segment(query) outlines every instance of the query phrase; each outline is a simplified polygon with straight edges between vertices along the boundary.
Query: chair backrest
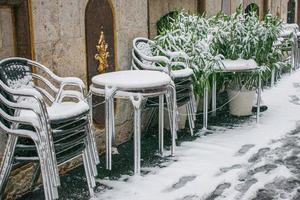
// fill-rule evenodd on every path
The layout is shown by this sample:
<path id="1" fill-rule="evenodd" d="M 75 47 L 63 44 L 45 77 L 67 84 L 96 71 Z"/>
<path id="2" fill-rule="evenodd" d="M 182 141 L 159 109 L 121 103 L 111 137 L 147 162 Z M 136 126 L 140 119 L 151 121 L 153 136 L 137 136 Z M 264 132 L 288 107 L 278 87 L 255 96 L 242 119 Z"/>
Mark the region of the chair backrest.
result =
<path id="1" fill-rule="evenodd" d="M 4 60 L 0 62 L 0 79 L 4 84 L 13 89 L 17 89 L 23 87 L 32 87 L 33 82 L 32 80 L 31 71 L 32 73 L 32 68 L 27 64 L 27 60 L 23 59 L 4 59 Z M 1 102 L 0 104 L 0 108 L 11 115 L 13 115 L 14 111 L 14 110 L 8 107 Z M 15 101 L 14 97 L 3 90 L 1 88 L 1 95 L 10 101 Z M 3 121 L 3 119 L 0 120 Z"/>
<path id="2" fill-rule="evenodd" d="M 16 89 L 24 87 L 33 87 L 32 70 L 32 66 L 27 63 L 29 62 L 25 59 L 18 58 L 14 59 L 4 59 L 6 60 L 0 62 L 0 80 L 4 83 L 9 87 L 13 89 Z"/>
<path id="3" fill-rule="evenodd" d="M 133 49 L 137 59 L 139 59 L 140 62 L 145 64 L 147 65 L 154 66 L 155 63 L 145 59 L 143 58 L 147 57 L 151 57 L 155 56 L 153 54 L 151 45 L 155 44 L 150 40 L 146 38 L 138 37 L 133 40 Z"/>

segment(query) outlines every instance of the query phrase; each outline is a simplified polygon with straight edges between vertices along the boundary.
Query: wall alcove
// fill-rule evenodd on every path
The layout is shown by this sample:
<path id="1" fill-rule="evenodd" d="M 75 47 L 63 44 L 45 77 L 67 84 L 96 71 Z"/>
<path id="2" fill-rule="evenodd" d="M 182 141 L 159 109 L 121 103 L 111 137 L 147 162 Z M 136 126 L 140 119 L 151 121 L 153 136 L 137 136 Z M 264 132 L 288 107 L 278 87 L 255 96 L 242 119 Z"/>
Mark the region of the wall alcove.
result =
<path id="1" fill-rule="evenodd" d="M 85 14 L 85 22 L 86 44 L 87 73 L 87 82 L 89 86 L 91 83 L 91 78 L 96 75 L 107 72 L 115 71 L 115 28 L 114 9 L 112 4 L 110 0 L 89 0 L 86 7 Z M 96 126 L 100 128 L 104 127 L 105 121 L 105 105 L 101 104 L 93 108 L 93 118 Z M 93 96 L 93 105 L 96 105 L 104 101 L 104 98 Z"/>

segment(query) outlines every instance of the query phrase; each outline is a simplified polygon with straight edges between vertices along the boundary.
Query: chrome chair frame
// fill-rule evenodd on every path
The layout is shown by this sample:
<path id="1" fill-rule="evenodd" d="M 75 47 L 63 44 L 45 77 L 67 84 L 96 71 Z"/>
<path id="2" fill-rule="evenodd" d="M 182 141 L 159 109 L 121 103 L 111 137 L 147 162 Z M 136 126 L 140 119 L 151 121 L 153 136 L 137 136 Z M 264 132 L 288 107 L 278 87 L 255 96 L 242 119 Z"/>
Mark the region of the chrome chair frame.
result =
<path id="1" fill-rule="evenodd" d="M 3 118 L 7 119 L 15 123 L 14 127 L 8 128 L 1 122 L 0 123 L 2 129 L 5 133 L 9 134 L 9 138 L 4 157 L 1 163 L 0 196 L 4 195 L 5 186 L 7 182 L 9 174 L 12 168 L 12 159 L 14 155 L 14 150 L 16 146 L 17 137 L 29 137 L 34 141 L 38 151 L 41 165 L 41 169 L 45 191 L 45 199 L 58 199 L 57 187 L 60 186 L 60 180 L 52 135 L 55 130 L 51 129 L 49 116 L 47 112 L 47 104 L 45 99 L 52 104 L 55 103 L 61 103 L 63 99 L 69 97 L 84 101 L 86 91 L 84 83 L 80 79 L 73 77 L 59 77 L 52 72 L 46 67 L 34 61 L 23 58 L 15 57 L 1 60 L 0 66 L 10 62 L 16 62 L 16 68 L 18 63 L 25 63 L 36 69 L 34 71 L 28 72 L 29 82 L 34 78 L 47 86 L 54 95 L 52 95 L 45 89 L 36 84 L 28 85 L 15 85 L 12 83 L 6 84 L 0 81 L 1 90 L 14 97 L 13 101 L 6 99 L 1 95 L 1 103 L 15 110 L 15 116 L 10 117 L 2 111 L 0 115 Z M 84 140 L 85 148 L 81 155 L 82 155 L 88 183 L 90 195 L 93 195 L 93 187 L 95 187 L 95 177 L 97 173 L 96 165 L 99 163 L 99 159 L 94 136 L 91 130 L 91 124 L 92 120 L 89 112 L 85 115 L 88 122 L 85 128 L 87 135 Z M 21 134 L 23 132 L 27 133 L 27 131 L 22 130 L 17 126 L 21 121 L 25 124 L 30 124 L 30 121 L 20 120 L 18 116 L 22 110 L 30 110 L 35 114 L 39 122 L 39 126 L 35 126 L 35 131 L 31 131 L 28 135 Z M 15 102 L 15 97 L 28 98 L 34 99 L 38 103 L 39 110 L 36 110 L 35 106 L 31 106 L 22 102 Z M 39 70 L 46 74 L 60 86 L 58 88 L 42 75 L 37 73 L 36 70 Z M 79 92 L 68 89 L 68 90 L 63 89 L 67 86 L 71 86 L 79 88 Z M 40 146 L 44 150 L 40 152 Z M 47 170 L 42 167 L 47 166 Z M 46 157 L 42 157 L 45 153 Z"/>
<path id="2" fill-rule="evenodd" d="M 184 69 L 189 67 L 189 59 L 188 55 L 184 52 L 172 52 L 164 50 L 163 48 L 157 45 L 152 41 L 146 38 L 138 37 L 133 40 L 132 61 L 131 70 L 148 70 L 159 71 L 167 73 L 171 77 L 175 83 L 175 89 L 176 87 L 176 80 L 184 78 L 191 78 L 191 75 L 187 77 L 176 77 L 172 68 L 175 66 L 180 66 Z M 196 102 L 193 89 L 192 83 L 188 86 L 190 87 L 189 100 L 185 104 L 187 112 L 189 124 L 191 135 L 193 135 L 193 130 L 195 127 L 194 121 L 196 120 Z M 163 55 L 147 55 L 147 53 L 142 52 L 141 49 L 136 45 L 141 42 L 146 44 L 155 46 Z M 165 67 L 161 67 L 160 63 L 164 63 Z M 184 62 L 177 61 L 183 58 Z M 170 122 L 173 116 L 169 115 Z M 176 122 L 176 130 L 178 130 L 178 125 Z M 149 46 L 144 46 L 144 48 L 149 48 Z M 176 120 L 178 116 L 178 112 L 176 116 Z M 150 49 L 147 50 L 150 51 Z M 147 61 L 145 62 L 142 61 Z"/>

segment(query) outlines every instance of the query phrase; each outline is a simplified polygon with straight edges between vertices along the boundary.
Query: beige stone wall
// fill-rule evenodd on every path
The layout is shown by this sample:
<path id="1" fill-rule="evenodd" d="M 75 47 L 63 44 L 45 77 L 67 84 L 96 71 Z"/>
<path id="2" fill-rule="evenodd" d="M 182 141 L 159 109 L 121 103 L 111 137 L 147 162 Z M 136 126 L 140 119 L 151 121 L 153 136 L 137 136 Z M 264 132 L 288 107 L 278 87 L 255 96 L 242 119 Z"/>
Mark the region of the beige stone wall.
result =
<path id="1" fill-rule="evenodd" d="M 156 24 L 159 19 L 166 14 L 172 11 L 176 10 L 180 10 L 184 9 L 185 10 L 193 13 L 197 12 L 197 6 L 198 1 L 196 0 L 149 0 L 149 35 L 151 39 L 157 35 L 157 31 Z"/>
<path id="2" fill-rule="evenodd" d="M 208 17 L 212 16 L 216 14 L 220 11 L 221 11 L 222 7 L 222 0 L 216 0 L 212 1 L 210 0 L 206 0 L 205 7 L 206 11 L 204 12 L 206 12 L 206 16 Z"/>
<path id="3" fill-rule="evenodd" d="M 33 33 L 34 37 L 35 59 L 39 62 L 49 67 L 55 73 L 60 76 L 75 76 L 87 81 L 86 66 L 85 25 L 85 10 L 88 0 L 32 0 L 32 7 Z M 148 37 L 148 18 L 147 0 L 111 0 L 115 15 L 116 44 L 115 44 L 117 60 L 117 69 L 120 70 L 130 69 L 131 58 L 132 40 L 136 37 L 141 36 Z M 127 101 L 117 102 L 116 111 L 116 117 L 117 145 L 129 139 L 132 131 L 132 107 Z M 25 176 L 31 173 L 33 167 L 28 167 L 26 170 L 16 171 L 12 182 L 8 187 L 9 193 L 14 194 L 21 192 L 27 189 L 25 186 L 28 180 Z M 6 16 L 2 17 L 2 12 L 0 12 L 0 54 L 3 47 L 10 45 L 7 35 L 12 37 L 14 34 L 6 34 L 7 28 L 2 28 L 2 26 L 12 25 L 12 22 L 8 21 Z M 105 143 L 103 130 L 96 129 L 96 134 L 98 147 L 103 153 L 104 141 Z M 77 165 L 73 162 L 63 167 L 62 171 L 65 171 Z M 0 157 L 3 151 L 4 144 L 0 144 Z M 3 13 L 7 16 L 7 10 Z M 1 141 L 6 141 L 1 137 Z M 11 52 L 8 56 L 12 56 Z M 14 184 L 18 182 L 21 184 Z"/>
<path id="4" fill-rule="evenodd" d="M 15 49 L 14 40 L 13 21 L 11 9 L 8 7 L 0 7 L 0 60 L 7 57 L 15 56 Z M 1 133 L 0 134 L 0 162 L 3 155 L 5 147 L 7 136 Z"/>
<path id="5" fill-rule="evenodd" d="M 243 5 L 244 11 L 248 5 L 252 3 L 256 3 L 254 4 L 258 5 L 259 9 L 259 14 L 260 18 L 262 18 L 264 14 L 264 10 L 263 5 L 264 7 L 263 2 L 263 0 L 245 0 L 243 1 Z"/>
<path id="6" fill-rule="evenodd" d="M 12 14 L 12 10 L 8 7 L 0 7 L 0 59 L 13 56 L 15 55 L 14 35 L 13 20 Z M 0 148 L 1 150 L 1 146 Z"/>
<path id="7" fill-rule="evenodd" d="M 273 0 L 270 2 L 270 6 L 272 14 L 276 15 L 280 17 L 285 21 L 287 20 L 287 10 L 288 0 Z M 295 18 L 296 17 L 297 19 L 297 9 L 296 10 Z M 297 3 L 296 5 L 296 9 L 297 7 Z"/>

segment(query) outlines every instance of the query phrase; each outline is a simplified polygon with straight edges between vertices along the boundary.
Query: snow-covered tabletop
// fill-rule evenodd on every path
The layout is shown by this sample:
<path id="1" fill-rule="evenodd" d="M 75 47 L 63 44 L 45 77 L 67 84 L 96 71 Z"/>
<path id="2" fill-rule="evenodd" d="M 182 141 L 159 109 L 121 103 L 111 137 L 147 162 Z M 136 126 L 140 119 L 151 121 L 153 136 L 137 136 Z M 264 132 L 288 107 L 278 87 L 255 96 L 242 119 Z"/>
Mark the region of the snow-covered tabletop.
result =
<path id="1" fill-rule="evenodd" d="M 259 68 L 256 62 L 252 59 L 247 60 L 243 59 L 239 59 L 235 60 L 225 59 L 220 62 L 220 66 L 217 67 L 217 69 L 221 72 L 235 72 L 248 71 L 255 70 L 259 69 Z"/>
<path id="2" fill-rule="evenodd" d="M 188 77 L 193 75 L 193 70 L 189 68 L 183 68 L 185 69 L 176 70 L 172 70 L 172 72 L 171 72 L 175 78 L 181 78 Z"/>
<path id="3" fill-rule="evenodd" d="M 130 70 L 126 71 L 120 71 L 102 74 L 96 76 L 92 78 L 92 83 L 99 86 L 107 86 L 120 88 L 133 89 L 141 89 L 159 87 L 170 84 L 171 80 L 170 76 L 164 73 L 155 71 L 145 70 Z"/>

